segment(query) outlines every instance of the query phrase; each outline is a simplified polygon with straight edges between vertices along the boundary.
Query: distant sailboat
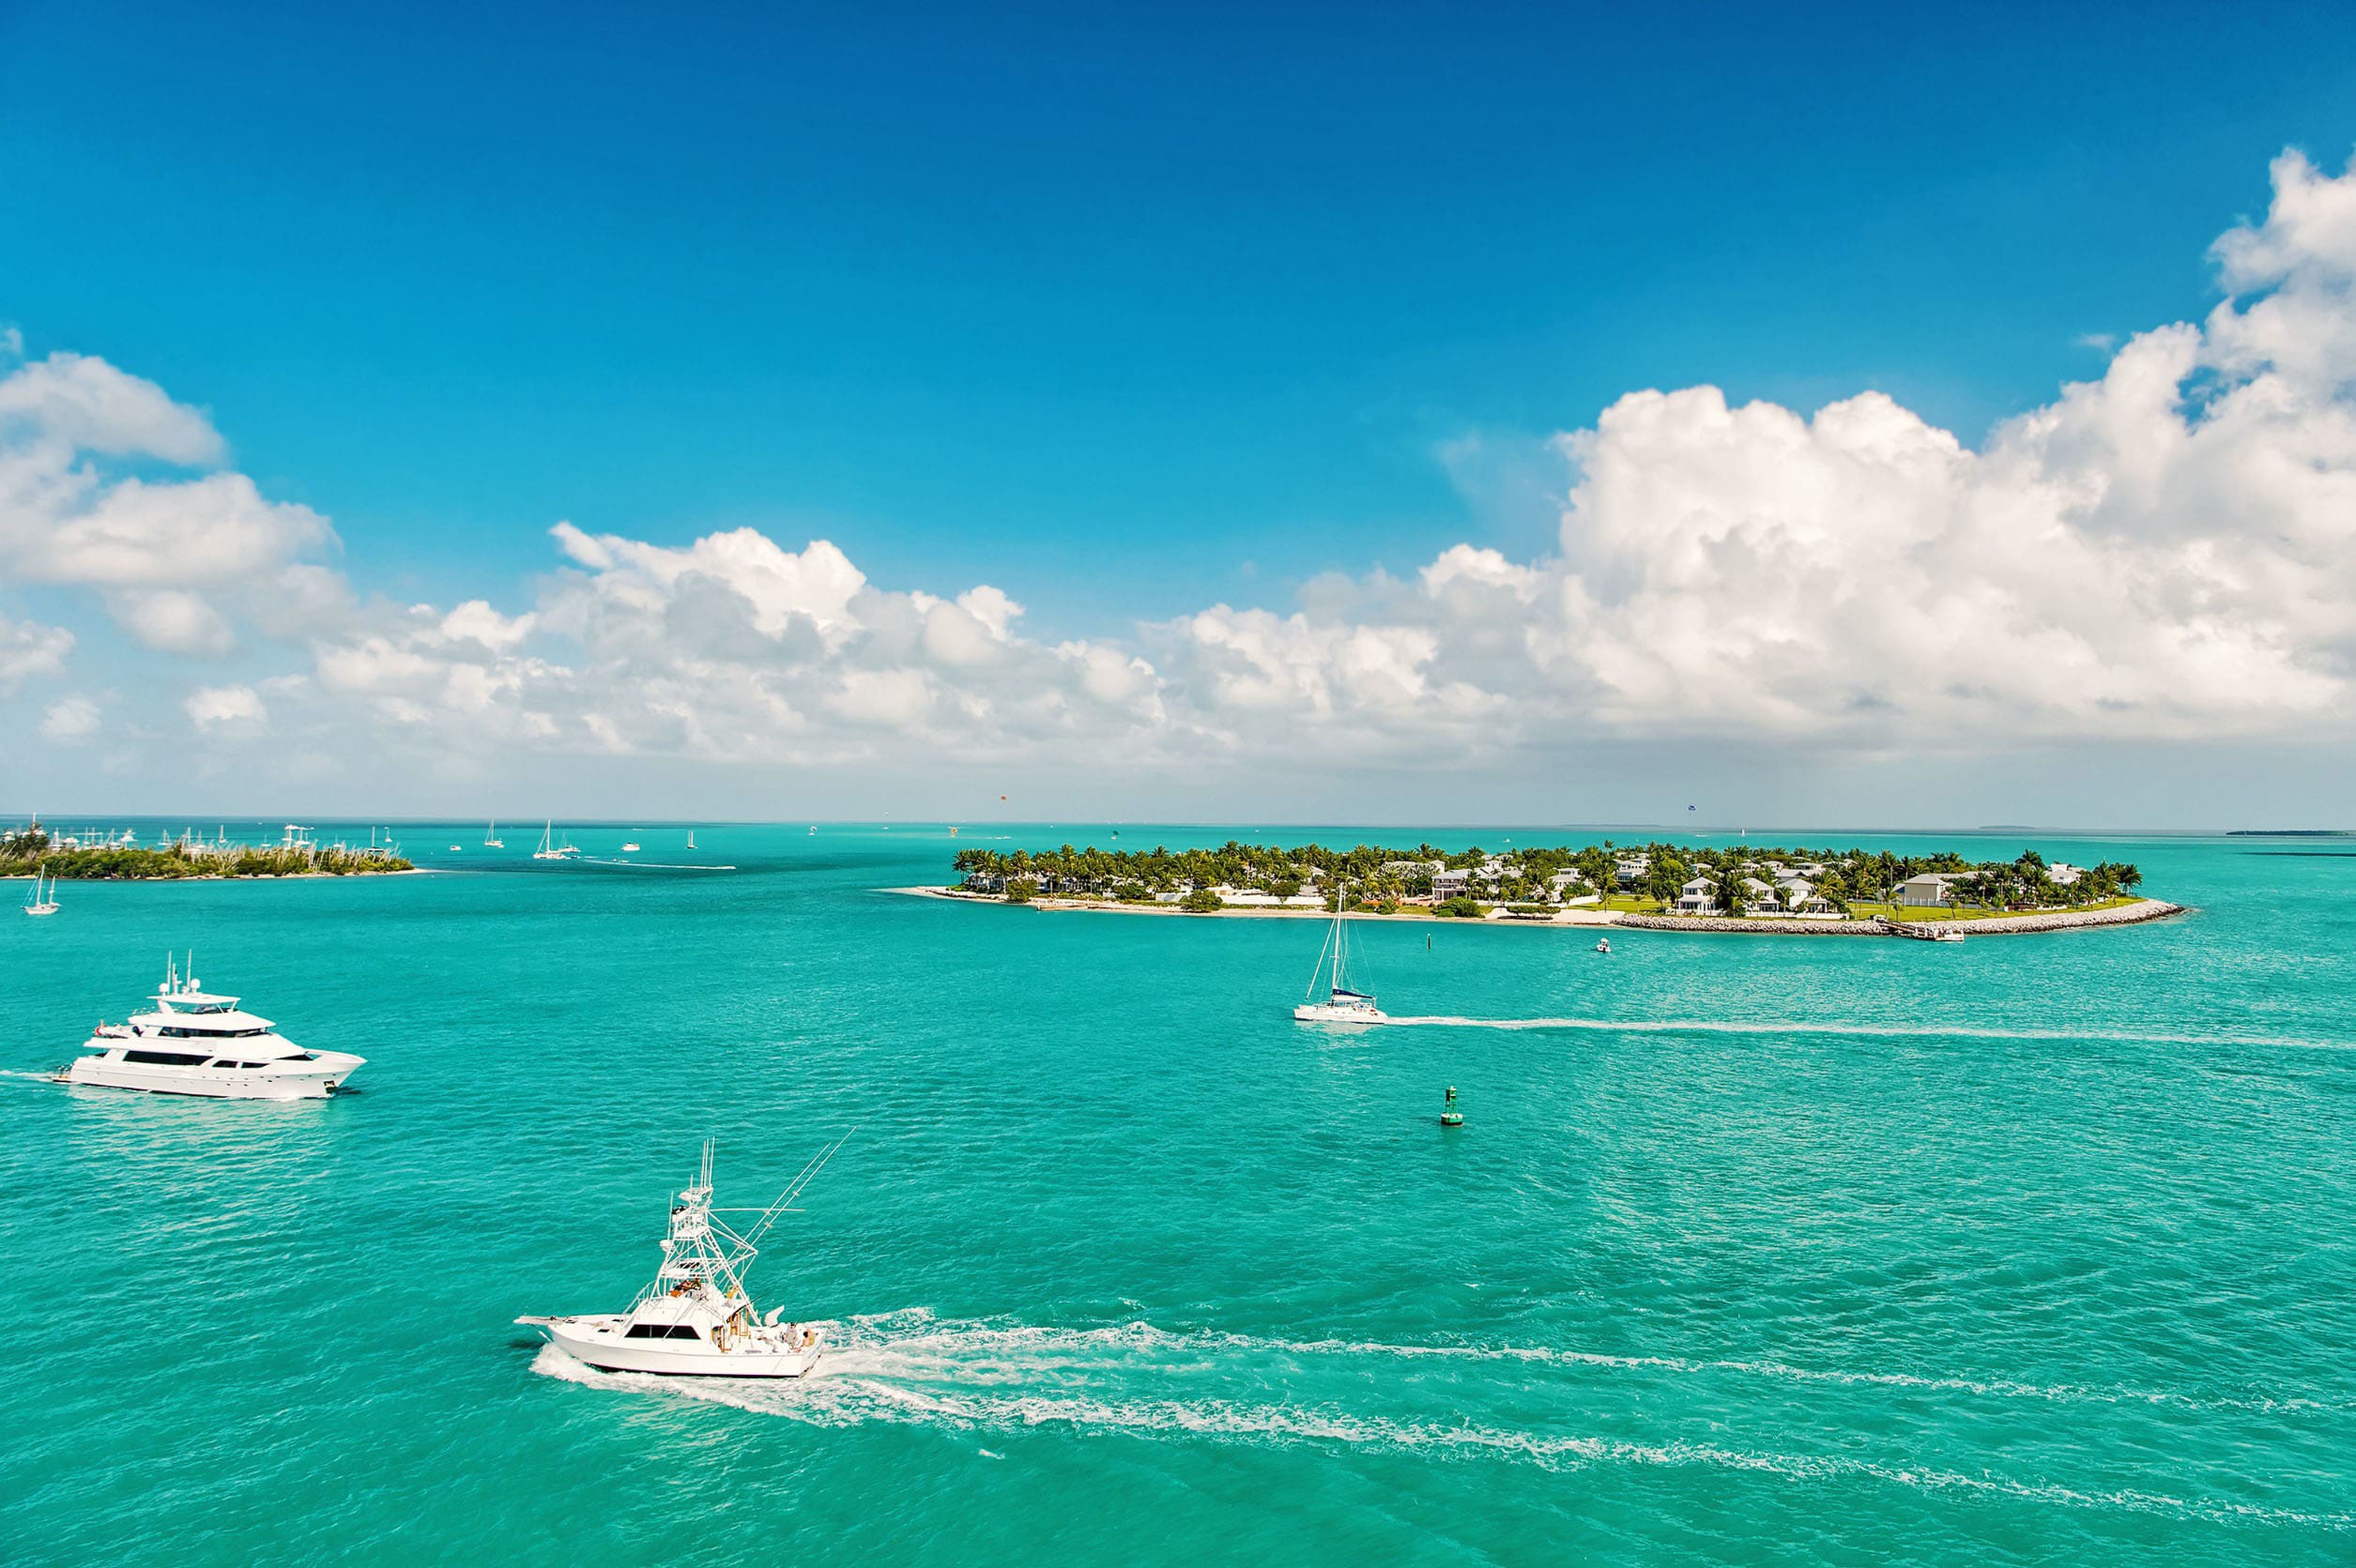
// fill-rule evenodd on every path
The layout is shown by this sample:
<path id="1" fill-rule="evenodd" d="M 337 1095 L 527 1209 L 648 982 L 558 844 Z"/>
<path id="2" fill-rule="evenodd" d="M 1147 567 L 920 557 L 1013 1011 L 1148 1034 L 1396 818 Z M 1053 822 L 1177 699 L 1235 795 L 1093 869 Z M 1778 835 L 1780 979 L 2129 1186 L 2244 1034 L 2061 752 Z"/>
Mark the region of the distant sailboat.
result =
<path id="1" fill-rule="evenodd" d="M 577 855 L 579 851 L 568 842 L 558 846 L 554 841 L 552 818 L 543 828 L 543 836 L 532 856 L 533 860 L 563 860 Z"/>
<path id="2" fill-rule="evenodd" d="M 692 851 L 696 848 L 694 830 L 690 829 L 687 833 L 686 849 Z"/>
<path id="3" fill-rule="evenodd" d="M 24 912 L 31 916 L 45 916 L 56 913 L 60 907 L 55 897 L 54 877 L 49 879 L 47 891 L 44 894 L 41 870 L 38 865 L 32 890 L 24 907 Z"/>
<path id="4" fill-rule="evenodd" d="M 493 848 L 504 848 L 503 841 L 495 834 L 496 823 L 494 821 L 486 823 L 486 834 L 482 846 Z"/>

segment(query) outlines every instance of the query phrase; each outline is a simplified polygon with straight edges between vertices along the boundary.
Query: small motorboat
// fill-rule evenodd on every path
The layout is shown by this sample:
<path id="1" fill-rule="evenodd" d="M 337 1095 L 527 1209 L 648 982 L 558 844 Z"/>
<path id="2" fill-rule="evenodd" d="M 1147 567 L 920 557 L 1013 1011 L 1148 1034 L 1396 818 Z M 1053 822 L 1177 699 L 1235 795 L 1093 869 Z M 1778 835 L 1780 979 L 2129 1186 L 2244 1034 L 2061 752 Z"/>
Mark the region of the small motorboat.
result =
<path id="1" fill-rule="evenodd" d="M 625 842 L 621 846 L 621 852 L 626 853 L 635 853 L 640 851 L 640 845 L 635 842 Z"/>
<path id="2" fill-rule="evenodd" d="M 1612 951 L 1608 937 L 1599 937 L 1595 947 L 1594 951 L 1599 953 L 1608 954 Z"/>
<path id="3" fill-rule="evenodd" d="M 1966 939 L 1963 933 L 1951 930 L 1942 930 L 1934 934 L 1933 940 L 1939 942 L 1961 942 Z"/>
<path id="4" fill-rule="evenodd" d="M 541 1329 L 555 1347 L 593 1368 L 669 1376 L 732 1378 L 802 1378 L 816 1365 L 825 1347 L 826 1324 L 783 1322 L 782 1307 L 760 1316 L 742 1281 L 765 1234 L 847 1140 L 847 1133 L 812 1158 L 779 1197 L 741 1232 L 716 1216 L 734 1211 L 713 1209 L 713 1143 L 706 1140 L 697 1181 L 676 1195 L 658 1274 L 627 1311 L 619 1314 L 518 1317 L 515 1323 Z"/>

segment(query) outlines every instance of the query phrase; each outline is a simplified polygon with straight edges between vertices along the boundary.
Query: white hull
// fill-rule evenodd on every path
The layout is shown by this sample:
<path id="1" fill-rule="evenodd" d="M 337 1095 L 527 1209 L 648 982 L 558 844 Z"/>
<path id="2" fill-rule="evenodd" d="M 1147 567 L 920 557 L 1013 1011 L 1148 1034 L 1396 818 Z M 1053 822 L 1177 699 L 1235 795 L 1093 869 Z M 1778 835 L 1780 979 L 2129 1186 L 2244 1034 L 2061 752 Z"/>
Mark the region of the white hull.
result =
<path id="1" fill-rule="evenodd" d="M 1293 1015 L 1296 1021 L 1331 1024 L 1369 1025 L 1388 1023 L 1387 1015 L 1377 1009 L 1335 1006 L 1323 1004 L 1303 1004 L 1294 1008 Z"/>
<path id="2" fill-rule="evenodd" d="M 663 1376 L 727 1378 L 803 1378 L 816 1366 L 825 1347 L 822 1331 L 806 1347 L 766 1349 L 756 1345 L 724 1351 L 705 1342 L 631 1340 L 621 1337 L 626 1316 L 619 1315 L 608 1317 L 523 1318 L 518 1321 L 543 1328 L 553 1344 L 585 1364 L 603 1370 L 634 1372 Z"/>
<path id="3" fill-rule="evenodd" d="M 222 1069 L 131 1063 L 93 1057 L 76 1060 L 56 1076 L 59 1083 L 199 1097 L 275 1101 L 325 1098 L 338 1090 L 346 1077 L 365 1060 L 350 1054 L 316 1052 L 314 1061 L 289 1065 L 285 1068 Z"/>

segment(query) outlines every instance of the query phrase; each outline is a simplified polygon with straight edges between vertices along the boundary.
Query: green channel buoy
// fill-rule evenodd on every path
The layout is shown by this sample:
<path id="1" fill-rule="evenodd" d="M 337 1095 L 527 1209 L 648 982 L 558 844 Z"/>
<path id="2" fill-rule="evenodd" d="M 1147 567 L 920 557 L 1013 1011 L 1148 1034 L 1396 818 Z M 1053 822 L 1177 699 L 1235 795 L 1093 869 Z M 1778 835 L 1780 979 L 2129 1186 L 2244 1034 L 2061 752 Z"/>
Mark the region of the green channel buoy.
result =
<path id="1" fill-rule="evenodd" d="M 1445 1127 L 1457 1127 L 1462 1125 L 1463 1115 L 1457 1107 L 1457 1089 L 1451 1086 L 1446 1088 L 1443 1111 L 1440 1118 L 1441 1124 Z"/>

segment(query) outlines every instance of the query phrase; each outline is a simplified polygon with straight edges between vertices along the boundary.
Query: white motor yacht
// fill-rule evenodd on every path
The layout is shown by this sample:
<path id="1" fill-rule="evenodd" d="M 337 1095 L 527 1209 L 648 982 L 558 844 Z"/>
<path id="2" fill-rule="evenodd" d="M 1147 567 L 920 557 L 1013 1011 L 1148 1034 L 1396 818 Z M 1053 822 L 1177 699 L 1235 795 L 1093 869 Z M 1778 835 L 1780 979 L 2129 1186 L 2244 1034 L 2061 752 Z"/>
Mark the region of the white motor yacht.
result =
<path id="1" fill-rule="evenodd" d="M 625 1313 L 518 1317 L 516 1323 L 542 1329 L 554 1345 L 589 1366 L 608 1370 L 692 1377 L 801 1378 L 816 1365 L 825 1346 L 826 1324 L 783 1322 L 782 1307 L 762 1316 L 747 1293 L 742 1277 L 757 1253 L 759 1241 L 849 1137 L 847 1133 L 813 1158 L 772 1206 L 756 1211 L 713 1209 L 713 1144 L 707 1140 L 696 1182 L 676 1195 L 658 1274 Z M 716 1216 L 740 1211 L 758 1215 L 740 1232 Z"/>
<path id="2" fill-rule="evenodd" d="M 1387 1023 L 1387 1015 L 1380 1011 L 1374 994 L 1357 988 L 1348 977 L 1346 892 L 1344 889 L 1338 898 L 1334 921 L 1312 974 L 1308 1000 L 1293 1009 L 1295 1021 L 1354 1025 Z M 1321 976 L 1325 979 L 1323 1000 L 1317 1000 Z"/>
<path id="3" fill-rule="evenodd" d="M 100 1023 L 83 1049 L 88 1053 L 56 1073 L 57 1082 L 214 1098 L 277 1100 L 324 1098 L 339 1089 L 365 1058 L 346 1053 L 308 1050 L 278 1034 L 271 1021 L 241 1010 L 237 997 L 206 992 L 194 976 L 168 960 L 167 978 L 158 988 L 150 1011 L 134 1013 L 126 1024 Z"/>

